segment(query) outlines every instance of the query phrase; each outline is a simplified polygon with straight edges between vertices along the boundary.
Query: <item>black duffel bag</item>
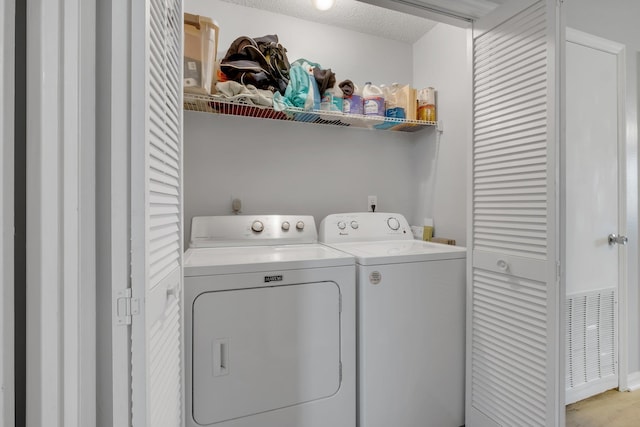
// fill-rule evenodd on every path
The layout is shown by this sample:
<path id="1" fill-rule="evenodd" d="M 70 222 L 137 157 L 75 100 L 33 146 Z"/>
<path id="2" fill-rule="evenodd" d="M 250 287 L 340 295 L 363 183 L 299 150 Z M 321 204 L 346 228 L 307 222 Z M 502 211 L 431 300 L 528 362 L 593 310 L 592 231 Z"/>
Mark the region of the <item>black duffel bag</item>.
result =
<path id="1" fill-rule="evenodd" d="M 225 56 L 220 63 L 220 68 L 228 80 L 233 80 L 245 85 L 250 84 L 260 89 L 266 89 L 274 92 L 279 91 L 283 96 L 289 81 L 289 73 L 290 65 L 286 54 L 286 50 L 278 41 L 278 35 L 267 35 L 257 38 L 243 36 L 236 39 L 230 46 Z"/>

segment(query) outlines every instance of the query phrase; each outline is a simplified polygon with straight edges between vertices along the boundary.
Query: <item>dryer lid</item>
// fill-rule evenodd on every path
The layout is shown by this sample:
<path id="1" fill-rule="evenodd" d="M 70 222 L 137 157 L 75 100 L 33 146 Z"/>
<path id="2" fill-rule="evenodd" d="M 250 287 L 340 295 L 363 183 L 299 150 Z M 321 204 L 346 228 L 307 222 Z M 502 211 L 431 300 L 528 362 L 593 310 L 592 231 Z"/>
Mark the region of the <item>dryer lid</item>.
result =
<path id="1" fill-rule="evenodd" d="M 355 261 L 351 255 L 317 243 L 316 244 L 259 246 L 230 247 L 208 248 L 197 248 L 187 250 L 184 257 L 184 277 L 217 274 L 229 274 L 266 271 L 271 270 L 287 270 L 309 268 L 332 267 L 354 265 Z"/>

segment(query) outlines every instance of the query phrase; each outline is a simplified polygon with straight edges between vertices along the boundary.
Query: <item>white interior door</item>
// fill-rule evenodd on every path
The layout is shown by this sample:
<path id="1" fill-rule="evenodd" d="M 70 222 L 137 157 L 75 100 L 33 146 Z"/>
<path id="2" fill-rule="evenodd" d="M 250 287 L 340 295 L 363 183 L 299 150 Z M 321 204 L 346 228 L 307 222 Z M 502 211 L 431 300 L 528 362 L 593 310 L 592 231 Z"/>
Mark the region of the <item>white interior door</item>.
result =
<path id="1" fill-rule="evenodd" d="M 182 63 L 183 17 L 181 0 L 148 0 L 132 2 L 131 98 L 132 124 L 131 151 L 131 243 L 132 311 L 141 311 L 132 318 L 132 426 L 179 426 L 184 424 L 183 340 L 182 311 L 182 251 Z"/>
<path id="2" fill-rule="evenodd" d="M 471 158 L 470 251 L 467 304 L 467 349 L 466 426 L 506 426 L 525 425 L 560 426 L 564 424 L 563 383 L 560 360 L 562 331 L 557 228 L 557 155 L 560 126 L 558 108 L 559 80 L 560 2 L 553 0 L 510 1 L 474 24 L 473 35 L 473 137 Z"/>
<path id="3" fill-rule="evenodd" d="M 623 262 L 626 254 L 624 243 L 625 236 L 623 194 L 619 187 L 624 185 L 620 157 L 624 152 L 620 139 L 623 134 L 620 119 L 623 94 L 619 80 L 619 57 L 624 46 L 583 33 L 568 29 L 566 48 L 566 142 L 565 146 L 566 206 L 566 253 L 565 258 L 566 300 L 566 403 L 571 403 L 618 386 L 617 300 L 620 280 L 624 278 Z"/>

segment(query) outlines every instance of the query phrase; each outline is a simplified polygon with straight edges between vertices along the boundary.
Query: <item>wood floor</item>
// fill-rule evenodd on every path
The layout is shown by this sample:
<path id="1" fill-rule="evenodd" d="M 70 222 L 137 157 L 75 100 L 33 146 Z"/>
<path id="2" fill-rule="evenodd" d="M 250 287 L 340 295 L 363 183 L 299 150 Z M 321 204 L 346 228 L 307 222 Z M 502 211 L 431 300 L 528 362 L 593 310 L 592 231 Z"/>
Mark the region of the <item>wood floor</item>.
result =
<path id="1" fill-rule="evenodd" d="M 566 419 L 566 427 L 640 427 L 640 390 L 632 392 L 619 392 L 615 390 L 611 390 L 604 393 L 567 406 Z"/>

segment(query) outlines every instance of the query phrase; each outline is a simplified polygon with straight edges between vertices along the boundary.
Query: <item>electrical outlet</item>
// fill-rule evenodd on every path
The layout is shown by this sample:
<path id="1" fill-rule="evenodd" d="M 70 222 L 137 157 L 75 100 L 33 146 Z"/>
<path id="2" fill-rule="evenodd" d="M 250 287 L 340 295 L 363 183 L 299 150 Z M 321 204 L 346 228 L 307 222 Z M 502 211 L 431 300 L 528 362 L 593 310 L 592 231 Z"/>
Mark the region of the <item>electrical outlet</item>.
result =
<path id="1" fill-rule="evenodd" d="M 370 212 L 372 212 L 376 210 L 378 205 L 377 196 L 375 195 L 369 195 L 367 201 L 367 210 Z"/>

